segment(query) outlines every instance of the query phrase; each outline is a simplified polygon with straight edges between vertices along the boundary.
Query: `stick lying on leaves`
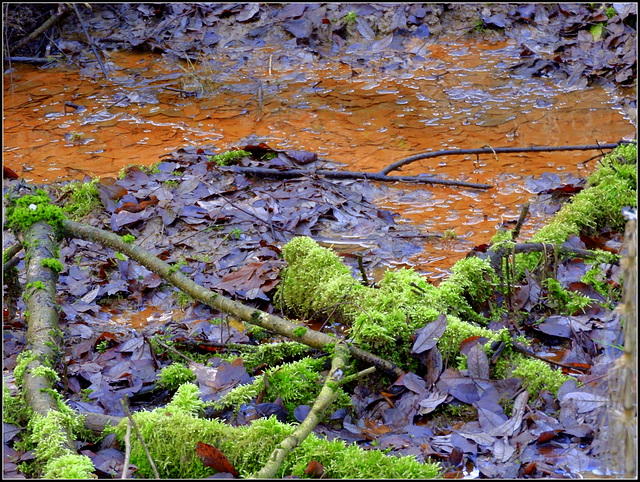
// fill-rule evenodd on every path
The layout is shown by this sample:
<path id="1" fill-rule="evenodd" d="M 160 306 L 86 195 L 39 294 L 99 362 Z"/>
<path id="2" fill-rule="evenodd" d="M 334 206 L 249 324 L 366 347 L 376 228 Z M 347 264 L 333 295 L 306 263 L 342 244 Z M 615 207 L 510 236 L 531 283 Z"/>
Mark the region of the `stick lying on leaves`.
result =
<path id="1" fill-rule="evenodd" d="M 337 340 L 329 335 L 306 328 L 303 333 L 299 334 L 301 326 L 279 317 L 245 305 L 202 287 L 187 277 L 176 268 L 171 266 L 137 245 L 124 242 L 120 236 L 80 223 L 66 220 L 62 223 L 66 235 L 76 237 L 101 243 L 127 255 L 192 297 L 216 310 L 232 315 L 239 319 L 287 337 L 293 340 L 317 349 L 322 349 L 328 344 L 334 344 Z M 396 365 L 386 360 L 349 344 L 348 349 L 351 355 L 397 378 L 403 374 L 402 370 Z"/>
<path id="2" fill-rule="evenodd" d="M 320 176 L 332 179 L 362 179 L 385 182 L 412 182 L 428 184 L 437 184 L 484 189 L 488 189 L 494 186 L 487 184 L 482 184 L 460 181 L 439 179 L 428 176 L 387 176 L 386 173 L 372 173 L 351 171 L 317 170 L 288 169 L 284 170 L 269 168 L 246 167 L 236 166 L 219 167 L 220 170 L 229 170 L 238 173 L 263 177 L 268 177 L 280 179 L 288 179 L 302 177 L 307 177 Z"/>

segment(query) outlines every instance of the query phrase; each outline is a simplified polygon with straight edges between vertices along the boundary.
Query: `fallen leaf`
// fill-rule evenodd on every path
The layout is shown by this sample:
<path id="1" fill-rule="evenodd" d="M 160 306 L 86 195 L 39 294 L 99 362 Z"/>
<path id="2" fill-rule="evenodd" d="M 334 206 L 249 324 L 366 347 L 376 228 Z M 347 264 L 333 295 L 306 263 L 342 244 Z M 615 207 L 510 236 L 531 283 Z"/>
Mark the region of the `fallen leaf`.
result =
<path id="1" fill-rule="evenodd" d="M 203 465 L 213 468 L 218 472 L 226 472 L 231 474 L 235 477 L 238 477 L 238 473 L 233 465 L 229 461 L 228 459 L 220 450 L 213 446 L 202 442 L 198 442 L 196 448 L 196 452 L 198 456 L 202 461 Z"/>
<path id="2" fill-rule="evenodd" d="M 309 463 L 304 471 L 305 474 L 312 478 L 319 478 L 323 475 L 324 471 L 324 467 L 318 462 L 312 459 Z"/>

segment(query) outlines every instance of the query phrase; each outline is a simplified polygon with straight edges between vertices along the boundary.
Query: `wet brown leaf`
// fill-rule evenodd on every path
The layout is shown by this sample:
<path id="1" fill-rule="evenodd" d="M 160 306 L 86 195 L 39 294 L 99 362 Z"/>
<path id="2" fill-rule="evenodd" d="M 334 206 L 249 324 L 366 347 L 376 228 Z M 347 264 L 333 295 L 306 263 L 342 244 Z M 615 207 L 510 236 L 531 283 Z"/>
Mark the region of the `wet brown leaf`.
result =
<path id="1" fill-rule="evenodd" d="M 198 456 L 202 461 L 203 465 L 213 468 L 218 472 L 224 472 L 232 474 L 234 477 L 238 477 L 238 473 L 234 466 L 230 463 L 228 459 L 220 450 L 213 446 L 202 442 L 198 442 L 196 448 L 196 452 Z"/>

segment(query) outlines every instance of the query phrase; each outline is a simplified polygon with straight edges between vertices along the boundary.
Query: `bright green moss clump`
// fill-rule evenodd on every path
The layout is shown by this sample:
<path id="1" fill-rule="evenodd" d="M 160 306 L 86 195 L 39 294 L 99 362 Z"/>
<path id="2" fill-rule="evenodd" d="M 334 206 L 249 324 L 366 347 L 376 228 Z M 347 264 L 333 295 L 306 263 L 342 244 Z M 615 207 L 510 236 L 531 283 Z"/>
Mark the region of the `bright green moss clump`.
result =
<path id="1" fill-rule="evenodd" d="M 166 367 L 162 368 L 158 376 L 158 385 L 171 390 L 177 390 L 179 386 L 185 383 L 191 382 L 196 380 L 196 376 L 191 369 L 180 363 L 173 363 Z"/>
<path id="2" fill-rule="evenodd" d="M 48 223 L 56 229 L 61 229 L 63 221 L 65 217 L 61 209 L 57 206 L 52 205 L 49 197 L 44 190 L 37 190 L 35 195 L 26 195 L 10 201 L 6 212 L 7 216 L 6 227 L 16 231 L 25 231 L 34 224 L 41 221 Z"/>
<path id="3" fill-rule="evenodd" d="M 95 470 L 93 463 L 89 457 L 82 455 L 73 454 L 69 453 L 60 457 L 53 459 L 45 465 L 43 472 L 43 479 L 90 479 L 95 477 L 93 473 Z"/>
<path id="4" fill-rule="evenodd" d="M 296 237 L 283 247 L 283 255 L 291 269 L 287 268 L 283 271 L 282 282 L 278 285 L 277 302 L 303 318 L 309 318 L 318 313 L 337 307 L 337 313 L 345 315 L 352 314 L 359 310 L 351 304 L 341 303 L 345 301 L 347 295 L 350 301 L 357 300 L 365 287 L 361 285 L 353 278 L 350 268 L 343 264 L 339 256 L 332 251 L 321 247 L 309 237 Z"/>
<path id="5" fill-rule="evenodd" d="M 238 408 L 243 404 L 248 403 L 264 390 L 264 402 L 274 402 L 280 397 L 292 421 L 295 407 L 302 404 L 311 404 L 322 388 L 322 379 L 320 372 L 324 369 L 325 358 L 317 358 L 305 357 L 297 361 L 278 365 L 267 370 L 264 377 L 256 377 L 253 383 L 236 387 L 215 403 L 216 407 L 220 408 L 233 407 Z M 339 387 L 338 397 L 332 405 L 332 410 L 352 405 L 349 396 Z M 265 388 L 265 377 L 269 382 Z"/>
<path id="6" fill-rule="evenodd" d="M 231 150 L 226 152 L 211 156 L 209 156 L 209 161 L 215 163 L 220 166 L 225 166 L 237 163 L 237 161 L 245 157 L 251 156 L 250 152 L 242 150 Z"/>
<path id="7" fill-rule="evenodd" d="M 572 234 L 578 235 L 582 233 L 588 234 L 607 227 L 618 230 L 624 230 L 625 222 L 621 211 L 624 206 L 637 207 L 637 144 L 626 144 L 618 147 L 603 159 L 601 167 L 588 178 L 587 187 L 572 197 L 571 201 L 560 210 L 549 224 L 538 231 L 532 238 L 532 242 L 547 242 L 561 244 Z"/>
<path id="8" fill-rule="evenodd" d="M 42 260 L 41 260 L 40 264 L 42 265 L 40 266 L 46 267 L 51 269 L 57 273 L 61 273 L 64 268 L 64 266 L 58 259 L 54 258 L 47 258 Z"/>
<path id="9" fill-rule="evenodd" d="M 531 358 L 519 353 L 513 353 L 509 359 L 499 358 L 494 369 L 495 376 L 504 377 L 517 377 L 522 379 L 523 385 L 530 393 L 533 396 L 537 395 L 541 389 L 548 390 L 556 396 L 559 388 L 563 383 L 572 378 L 566 375 L 561 371 L 550 367 L 549 364 L 541 360 Z"/>
<path id="10" fill-rule="evenodd" d="M 279 286 L 278 298 L 288 310 L 297 316 L 308 318 L 316 314 L 340 313 L 343 323 L 353 325 L 349 335 L 358 346 L 410 369 L 417 361 L 410 356 L 411 337 L 416 331 L 437 318 L 440 313 L 452 314 L 460 318 L 485 324 L 487 320 L 475 312 L 469 300 L 479 303 L 486 301 L 492 294 L 496 282 L 494 273 L 488 262 L 477 258 L 467 258 L 457 263 L 450 278 L 437 287 L 428 283 L 426 279 L 411 269 L 388 270 L 376 289 L 362 286 L 354 278 L 351 271 L 332 250 L 321 247 L 309 237 L 299 237 L 291 240 L 283 249 L 284 258 L 287 262 L 282 281 Z"/>
<path id="11" fill-rule="evenodd" d="M 70 199 L 62 209 L 71 219 L 79 220 L 94 209 L 101 205 L 99 194 L 96 185 L 99 181 L 98 177 L 88 182 L 72 182 L 63 187 L 63 191 L 71 194 Z"/>
<path id="12" fill-rule="evenodd" d="M 161 478 L 190 479 L 199 479 L 208 477 L 215 473 L 214 469 L 203 465 L 195 450 L 198 441 L 212 445 L 222 451 L 239 473 L 239 478 L 245 478 L 262 468 L 278 444 L 295 430 L 295 425 L 279 423 L 274 417 L 256 420 L 249 426 L 233 427 L 217 420 L 200 419 L 192 415 L 201 402 L 197 398 L 198 389 L 194 385 L 186 384 L 181 386 L 173 400 L 166 407 L 147 412 L 136 412 L 134 416 L 160 474 Z M 377 450 L 364 450 L 355 444 L 348 446 L 338 439 L 331 442 L 312 434 L 287 456 L 277 475 L 278 479 L 290 475 L 302 478 L 309 478 L 303 472 L 310 460 L 316 460 L 324 465 L 326 478 L 341 479 L 384 479 L 388 478 L 429 479 L 437 477 L 441 472 L 439 464 L 426 464 L 416 461 L 414 457 L 390 457 Z M 137 438 L 132 437 L 131 462 L 139 468 L 137 474 L 149 478 L 154 476 L 148 460 Z M 119 440 L 123 440 L 126 429 L 126 421 L 122 421 L 114 430 Z M 179 405 L 175 403 L 176 397 L 183 397 Z"/>

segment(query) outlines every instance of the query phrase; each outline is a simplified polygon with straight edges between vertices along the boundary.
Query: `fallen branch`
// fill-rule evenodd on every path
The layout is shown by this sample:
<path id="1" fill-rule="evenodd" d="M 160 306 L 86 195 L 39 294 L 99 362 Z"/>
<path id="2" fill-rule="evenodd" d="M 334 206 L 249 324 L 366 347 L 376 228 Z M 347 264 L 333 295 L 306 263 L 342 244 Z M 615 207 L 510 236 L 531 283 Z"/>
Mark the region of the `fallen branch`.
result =
<path id="1" fill-rule="evenodd" d="M 326 334 L 309 329 L 305 326 L 295 324 L 285 319 L 248 306 L 202 287 L 180 272 L 176 266 L 171 266 L 137 245 L 124 242 L 120 236 L 80 223 L 65 220 L 62 225 L 66 235 L 76 237 L 101 243 L 127 255 L 192 297 L 216 310 L 229 314 L 237 318 L 317 349 L 324 349 L 326 345 L 335 343 L 337 339 Z M 349 344 L 348 348 L 352 356 L 371 365 L 392 376 L 398 377 L 404 373 L 396 364 Z"/>
<path id="2" fill-rule="evenodd" d="M 62 56 L 40 57 L 36 57 L 14 56 L 4 57 L 4 60 L 11 62 L 21 63 L 38 64 L 46 64 L 62 59 Z"/>
<path id="3" fill-rule="evenodd" d="M 75 3 L 72 4 L 72 6 L 81 26 L 87 40 L 102 70 L 106 80 L 109 81 L 110 79 L 108 73 L 104 64 L 90 35 L 86 27 L 79 11 Z"/>
<path id="4" fill-rule="evenodd" d="M 421 153 L 397 161 L 381 170 L 378 174 L 385 175 L 407 164 L 424 159 L 450 155 L 480 154 L 491 153 L 495 154 L 502 153 L 541 152 L 568 151 L 573 150 L 591 150 L 612 149 L 625 142 L 621 141 L 620 142 L 611 144 L 571 146 L 556 146 L 548 147 L 542 146 L 520 147 L 499 147 L 495 148 L 487 147 L 472 149 L 452 149 Z"/>
<path id="5" fill-rule="evenodd" d="M 595 251 L 581 249 L 555 245 L 551 243 L 519 243 L 514 245 L 505 247 L 500 247 L 494 250 L 494 246 L 490 247 L 486 254 L 482 253 L 481 257 L 488 257 L 491 265 L 494 270 L 499 273 L 501 268 L 501 259 L 506 255 L 537 252 L 546 253 L 552 253 L 556 252 L 559 254 L 582 258 L 593 258 L 599 255 L 599 252 Z"/>
<path id="6" fill-rule="evenodd" d="M 461 181 L 438 179 L 422 175 L 420 176 L 387 176 L 386 173 L 373 173 L 350 171 L 324 170 L 314 170 L 288 169 L 284 170 L 269 168 L 246 167 L 236 166 L 227 166 L 219 169 L 223 171 L 229 171 L 259 177 L 267 177 L 281 179 L 289 179 L 303 177 L 321 176 L 331 179 L 360 179 L 384 182 L 412 182 L 428 184 L 436 184 L 465 187 L 483 189 L 490 189 L 493 185 L 485 184 L 472 183 Z"/>
<path id="7" fill-rule="evenodd" d="M 334 401 L 338 394 L 337 388 L 341 383 L 342 373 L 342 369 L 348 365 L 349 355 L 348 349 L 344 343 L 337 343 L 332 361 L 331 369 L 319 394 L 313 406 L 304 421 L 298 426 L 294 432 L 283 440 L 273 452 L 264 466 L 256 473 L 252 474 L 249 478 L 274 478 L 286 456 L 295 448 L 301 444 L 313 430 L 321 420 L 323 413 L 330 405 Z"/>
<path id="8" fill-rule="evenodd" d="M 157 468 L 150 454 L 146 444 L 142 435 L 135 421 L 132 416 L 131 412 L 127 404 L 127 397 L 121 398 L 120 402 L 125 412 L 128 419 L 129 425 L 133 426 L 137 437 L 149 461 L 151 467 L 154 473 L 156 479 L 160 479 L 160 476 L 158 472 Z"/>
<path id="9" fill-rule="evenodd" d="M 23 296 L 28 314 L 27 343 L 25 351 L 31 351 L 33 360 L 29 364 L 24 374 L 24 394 L 26 402 L 37 413 L 45 417 L 50 410 L 58 410 L 57 400 L 46 390 L 53 388 L 52 381 L 45 376 L 32 374 L 39 367 L 51 368 L 58 360 L 62 344 L 62 333 L 59 328 L 59 319 L 55 299 L 57 273 L 51 269 L 41 266 L 41 261 L 52 256 L 56 249 L 54 242 L 54 230 L 49 224 L 39 222 L 32 225 L 25 233 L 24 245 L 28 247 L 26 253 L 26 288 Z M 73 448 L 71 441 L 69 446 Z"/>
<path id="10" fill-rule="evenodd" d="M 51 16 L 50 18 L 28 35 L 16 43 L 11 47 L 12 50 L 16 50 L 27 44 L 29 42 L 34 39 L 61 20 L 69 11 L 67 5 L 63 4 L 60 4 L 56 13 Z"/>

